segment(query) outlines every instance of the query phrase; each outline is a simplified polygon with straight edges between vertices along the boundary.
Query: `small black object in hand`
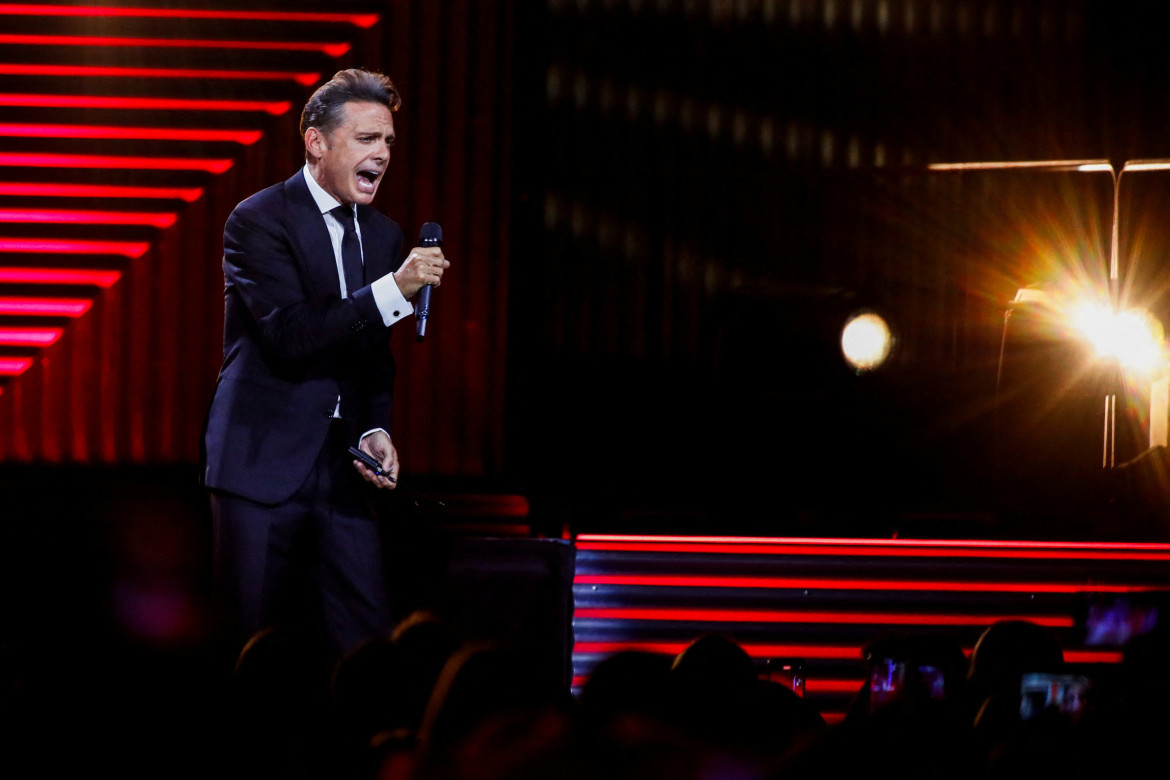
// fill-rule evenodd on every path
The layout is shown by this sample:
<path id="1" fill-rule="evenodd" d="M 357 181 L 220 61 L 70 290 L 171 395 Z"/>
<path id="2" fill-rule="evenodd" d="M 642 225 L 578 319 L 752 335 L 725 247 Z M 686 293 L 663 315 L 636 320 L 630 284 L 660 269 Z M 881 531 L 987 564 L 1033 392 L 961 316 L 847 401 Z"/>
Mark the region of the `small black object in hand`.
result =
<path id="1" fill-rule="evenodd" d="M 365 452 L 351 445 L 348 449 L 349 453 L 356 459 L 362 462 L 378 476 L 384 476 L 392 482 L 396 482 L 396 480 L 383 470 L 380 462 Z"/>

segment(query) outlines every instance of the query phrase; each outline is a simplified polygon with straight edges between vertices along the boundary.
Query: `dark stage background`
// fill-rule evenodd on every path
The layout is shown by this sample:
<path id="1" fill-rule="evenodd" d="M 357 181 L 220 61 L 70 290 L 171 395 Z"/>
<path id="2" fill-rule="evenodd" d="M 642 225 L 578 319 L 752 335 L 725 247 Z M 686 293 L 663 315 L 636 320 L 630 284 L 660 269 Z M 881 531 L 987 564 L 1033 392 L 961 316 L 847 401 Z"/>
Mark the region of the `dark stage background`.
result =
<path id="1" fill-rule="evenodd" d="M 820 534 L 890 534 L 1106 537 L 1162 533 L 1159 523 L 1134 508 L 1161 460 L 1157 451 L 1133 469 L 1102 473 L 1099 377 L 1069 376 L 1069 355 L 1042 369 L 1011 373 L 1019 386 L 996 386 L 1006 306 L 1020 287 L 1075 279 L 1107 284 L 1113 181 L 1108 173 L 1019 170 L 936 172 L 926 166 L 942 162 L 1157 158 L 1167 154 L 1161 30 L 1165 15 L 1131 2 L 857 2 L 549 2 L 542 17 L 520 15 L 542 67 L 519 67 L 518 95 L 541 96 L 516 125 L 518 160 L 522 199 L 518 200 L 510 307 L 508 468 L 524 477 L 529 493 L 588 529 Z M 1122 178 L 1120 235 L 1126 298 L 1164 315 L 1166 173 L 1142 172 Z M 875 307 L 890 320 L 900 341 L 890 365 L 865 377 L 848 372 L 835 342 L 848 312 Z M 1123 402 L 1117 464 L 1144 452 L 1148 401 Z"/>
<path id="2" fill-rule="evenodd" d="M 5 593 L 35 587 L 48 600 L 73 601 L 80 582 L 116 583 L 88 592 L 104 616 L 118 611 L 117 583 L 142 575 L 165 601 L 206 576 L 207 529 L 196 466 L 201 420 L 218 370 L 222 316 L 221 229 L 233 204 L 299 166 L 296 118 L 310 90 L 341 66 L 384 68 L 404 92 L 394 161 L 378 203 L 412 235 L 425 220 L 441 222 L 454 266 L 437 297 L 426 343 L 398 331 L 397 439 L 408 481 L 449 501 L 450 512 L 394 498 L 392 526 L 398 550 L 441 549 L 453 534 L 483 532 L 556 537 L 576 531 L 1163 539 L 1162 451 L 1146 449 L 1148 399 L 1123 397 L 1117 462 L 1128 467 L 1100 470 L 1100 377 L 1069 376 L 1061 345 L 1022 363 L 1009 405 L 997 383 L 1007 304 L 1021 287 L 1078 278 L 1106 284 L 1112 200 L 1110 174 L 1029 170 L 929 171 L 933 162 L 1170 158 L 1164 12 L 1137 2 L 920 0 L 546 0 L 388 0 L 384 2 L 252 3 L 249 10 L 337 14 L 283 19 L 12 13 L 1 16 L 3 268 L 116 271 L 116 278 L 2 276 L 0 298 L 57 296 L 90 304 L 81 316 L 6 310 L 3 326 L 60 328 L 55 343 L 3 346 L 12 363 L 0 394 L 0 445 Z M 1120 237 L 1125 296 L 1166 318 L 1168 173 L 1143 172 L 1122 179 Z M 866 376 L 848 371 L 835 343 L 846 314 L 865 306 L 883 311 L 899 338 L 890 364 Z M 63 221 L 30 211 L 95 210 L 174 215 L 173 224 Z M 454 559 L 402 553 L 403 581 L 423 582 Z M 182 38 L 284 43 L 284 47 L 159 47 L 141 40 Z M 84 187 L 186 187 L 195 197 L 106 192 L 99 204 Z M 249 142 L 209 134 L 181 140 L 141 128 L 259 131 Z M 267 71 L 254 79 L 144 74 L 141 69 Z M 231 161 L 225 170 L 127 163 L 125 157 Z M 151 103 L 162 100 L 287 101 L 269 108 Z M 125 7 L 182 11 L 212 5 L 144 0 Z M 123 44 L 63 44 L 49 36 L 125 37 Z M 141 129 L 102 137 L 77 126 Z M 48 239 L 105 243 L 48 248 Z"/>

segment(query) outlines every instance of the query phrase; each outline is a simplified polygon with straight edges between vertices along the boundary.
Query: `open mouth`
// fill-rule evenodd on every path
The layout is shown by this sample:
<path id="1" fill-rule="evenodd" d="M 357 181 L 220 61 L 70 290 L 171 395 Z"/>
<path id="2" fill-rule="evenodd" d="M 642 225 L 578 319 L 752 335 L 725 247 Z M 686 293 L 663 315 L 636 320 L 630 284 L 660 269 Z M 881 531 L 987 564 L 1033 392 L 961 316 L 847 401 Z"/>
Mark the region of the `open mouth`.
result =
<path id="1" fill-rule="evenodd" d="M 359 170 L 357 174 L 359 185 L 362 190 L 373 191 L 378 182 L 380 174 L 376 171 L 370 170 Z"/>

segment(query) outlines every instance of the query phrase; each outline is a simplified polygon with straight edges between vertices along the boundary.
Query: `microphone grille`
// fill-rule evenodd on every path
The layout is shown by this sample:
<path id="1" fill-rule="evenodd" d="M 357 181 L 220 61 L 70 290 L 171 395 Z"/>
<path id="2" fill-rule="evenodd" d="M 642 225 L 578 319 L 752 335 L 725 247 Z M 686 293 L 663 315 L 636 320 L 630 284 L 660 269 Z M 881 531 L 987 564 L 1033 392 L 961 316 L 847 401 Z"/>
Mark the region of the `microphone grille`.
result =
<path id="1" fill-rule="evenodd" d="M 423 246 L 440 246 L 442 243 L 442 228 L 438 223 L 432 222 L 426 222 L 421 226 L 418 245 Z"/>

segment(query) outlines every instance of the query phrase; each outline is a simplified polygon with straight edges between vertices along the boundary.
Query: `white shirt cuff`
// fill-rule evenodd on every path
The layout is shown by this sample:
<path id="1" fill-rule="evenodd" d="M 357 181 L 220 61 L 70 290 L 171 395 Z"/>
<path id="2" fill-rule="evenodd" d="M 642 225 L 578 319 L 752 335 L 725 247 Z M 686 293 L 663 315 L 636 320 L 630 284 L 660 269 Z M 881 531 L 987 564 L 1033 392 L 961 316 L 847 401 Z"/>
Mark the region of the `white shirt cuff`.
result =
<path id="1" fill-rule="evenodd" d="M 375 302 L 383 319 L 384 325 L 388 327 L 413 313 L 413 308 L 400 291 L 392 274 L 386 274 L 372 283 L 370 287 Z"/>
<path id="2" fill-rule="evenodd" d="M 362 434 L 359 440 L 359 448 L 361 442 L 368 436 L 373 433 L 380 431 L 389 435 L 383 428 L 374 428 L 376 429 L 371 429 Z"/>

